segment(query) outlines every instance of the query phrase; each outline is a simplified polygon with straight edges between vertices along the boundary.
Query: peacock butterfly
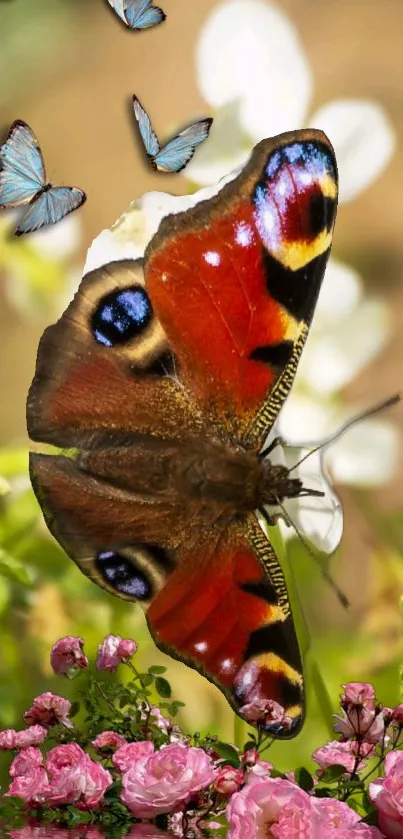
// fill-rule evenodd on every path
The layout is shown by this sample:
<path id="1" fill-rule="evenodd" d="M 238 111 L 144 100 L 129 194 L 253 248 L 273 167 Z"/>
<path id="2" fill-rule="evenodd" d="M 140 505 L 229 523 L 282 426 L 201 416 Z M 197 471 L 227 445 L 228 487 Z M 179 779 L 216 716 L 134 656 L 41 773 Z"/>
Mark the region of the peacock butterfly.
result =
<path id="1" fill-rule="evenodd" d="M 51 533 L 86 575 L 110 592 L 146 606 L 148 624 L 158 647 L 201 672 L 221 689 L 236 712 L 255 699 L 275 700 L 285 708 L 288 724 L 270 723 L 266 729 L 276 737 L 291 737 L 299 731 L 305 714 L 302 665 L 282 568 L 258 522 L 256 510 L 270 511 L 278 501 L 310 492 L 282 466 L 276 465 L 261 448 L 291 387 L 311 321 L 329 253 L 337 203 L 337 169 L 333 150 L 326 136 L 318 130 L 302 130 L 259 142 L 243 170 L 213 197 L 182 213 L 165 217 L 141 260 L 114 261 L 85 275 L 77 293 L 60 320 L 46 330 L 40 342 L 35 376 L 28 395 L 27 416 L 30 438 L 72 450 L 66 454 L 30 454 L 31 481 Z"/>

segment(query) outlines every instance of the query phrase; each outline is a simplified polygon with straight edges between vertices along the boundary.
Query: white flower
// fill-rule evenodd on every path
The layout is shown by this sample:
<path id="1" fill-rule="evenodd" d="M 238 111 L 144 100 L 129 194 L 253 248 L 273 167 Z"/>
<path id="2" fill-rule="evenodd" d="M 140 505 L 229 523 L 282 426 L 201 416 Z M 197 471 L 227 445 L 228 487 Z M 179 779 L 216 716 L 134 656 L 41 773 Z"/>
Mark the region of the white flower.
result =
<path id="1" fill-rule="evenodd" d="M 313 85 L 312 74 L 297 32 L 284 12 L 265 0 L 228 0 L 215 7 L 203 26 L 197 45 L 196 62 L 198 86 L 205 99 L 216 112 L 208 141 L 201 147 L 187 168 L 187 174 L 196 183 L 207 184 L 227 173 L 232 166 L 244 163 L 252 147 L 260 140 L 288 130 L 293 131 L 303 126 L 321 128 L 329 137 L 334 146 L 339 168 L 341 201 L 350 200 L 370 184 L 380 173 L 391 157 L 395 144 L 395 136 L 388 118 L 376 102 L 358 99 L 341 99 L 328 102 L 313 114 L 309 114 Z"/>

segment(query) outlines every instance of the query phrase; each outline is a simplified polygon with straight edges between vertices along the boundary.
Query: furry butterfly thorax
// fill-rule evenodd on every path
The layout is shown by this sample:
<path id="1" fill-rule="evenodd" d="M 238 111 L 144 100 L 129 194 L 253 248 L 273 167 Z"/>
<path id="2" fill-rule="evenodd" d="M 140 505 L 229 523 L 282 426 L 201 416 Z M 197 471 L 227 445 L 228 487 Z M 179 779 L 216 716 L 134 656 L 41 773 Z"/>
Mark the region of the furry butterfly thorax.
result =
<path id="1" fill-rule="evenodd" d="M 271 543 L 259 524 L 260 511 L 268 518 L 278 501 L 307 493 L 300 481 L 260 452 L 291 387 L 312 318 L 330 249 L 337 202 L 337 170 L 333 149 L 322 131 L 302 130 L 260 142 L 243 169 L 214 196 L 185 211 L 164 218 L 141 260 L 118 260 L 88 273 L 65 313 L 42 337 L 27 407 L 29 437 L 70 450 L 72 454 L 30 454 L 31 480 L 50 531 L 84 573 L 109 592 L 144 605 L 150 630 L 159 648 L 194 668 L 219 687 L 235 711 L 247 719 L 251 703 L 272 700 L 285 708 L 284 722 L 268 722 L 265 727 L 274 737 L 291 737 L 301 729 L 305 708 L 303 669 L 283 571 Z"/>

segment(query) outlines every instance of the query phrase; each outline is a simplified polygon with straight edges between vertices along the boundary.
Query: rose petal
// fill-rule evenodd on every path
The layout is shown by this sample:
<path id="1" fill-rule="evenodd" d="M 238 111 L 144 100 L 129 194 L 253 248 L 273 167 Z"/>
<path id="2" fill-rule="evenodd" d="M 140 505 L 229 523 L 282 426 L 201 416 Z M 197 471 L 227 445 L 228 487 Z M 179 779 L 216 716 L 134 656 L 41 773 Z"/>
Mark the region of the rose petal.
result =
<path id="1" fill-rule="evenodd" d="M 202 29 L 197 48 L 196 60 L 198 84 L 204 98 L 215 108 L 240 98 L 242 102 L 240 115 L 241 125 L 250 137 L 257 140 L 301 125 L 306 114 L 311 95 L 311 73 L 301 46 L 298 34 L 286 15 L 277 8 L 262 0 L 230 0 L 221 4 L 211 13 Z"/>
<path id="2" fill-rule="evenodd" d="M 313 114 L 309 121 L 310 126 L 324 130 L 334 146 L 338 165 L 340 181 L 340 202 L 348 201 L 354 198 L 377 178 L 389 161 L 394 151 L 396 140 L 393 128 L 383 109 L 377 104 L 368 100 L 352 99 L 332 100 Z"/>

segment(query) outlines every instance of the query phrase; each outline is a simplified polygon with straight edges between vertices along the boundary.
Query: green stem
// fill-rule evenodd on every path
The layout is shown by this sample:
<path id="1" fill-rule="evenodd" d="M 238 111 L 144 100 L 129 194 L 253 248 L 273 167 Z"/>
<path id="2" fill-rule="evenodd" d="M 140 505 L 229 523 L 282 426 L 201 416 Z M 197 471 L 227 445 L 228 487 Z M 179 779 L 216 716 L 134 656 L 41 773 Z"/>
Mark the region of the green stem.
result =
<path id="1" fill-rule="evenodd" d="M 234 734 L 233 732 L 234 744 L 241 750 L 243 750 L 243 746 L 245 741 L 245 734 L 244 730 L 245 724 L 243 720 L 236 714 L 234 714 Z"/>

